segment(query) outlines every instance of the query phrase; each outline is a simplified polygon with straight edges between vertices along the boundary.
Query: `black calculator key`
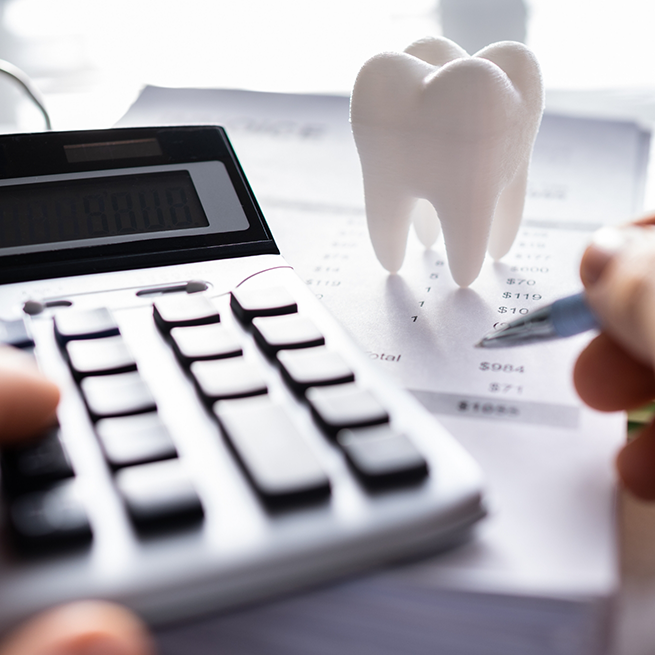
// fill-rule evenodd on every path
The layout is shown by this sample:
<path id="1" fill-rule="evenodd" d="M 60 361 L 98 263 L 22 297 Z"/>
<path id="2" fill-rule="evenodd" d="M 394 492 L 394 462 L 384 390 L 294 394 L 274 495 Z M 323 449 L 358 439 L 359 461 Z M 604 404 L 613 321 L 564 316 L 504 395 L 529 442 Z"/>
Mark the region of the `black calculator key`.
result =
<path id="1" fill-rule="evenodd" d="M 216 404 L 214 410 L 221 426 L 256 490 L 264 500 L 274 503 L 301 501 L 324 498 L 330 493 L 329 479 L 309 446 L 282 406 L 265 399 L 250 399 L 238 401 L 224 401 Z"/>
<path id="2" fill-rule="evenodd" d="M 0 320 L 0 343 L 18 348 L 25 349 L 34 347 L 34 341 L 28 327 L 22 319 L 17 319 L 8 321 Z"/>
<path id="3" fill-rule="evenodd" d="M 205 401 L 209 403 L 223 399 L 231 399 L 266 394 L 268 390 L 267 383 L 259 367 L 253 363 L 247 361 L 242 357 L 221 360 L 193 362 L 190 369 L 198 391 Z"/>
<path id="4" fill-rule="evenodd" d="M 261 288 L 236 288 L 231 295 L 231 306 L 232 310 L 242 323 L 247 324 L 251 322 L 253 318 L 260 316 L 275 316 L 296 313 L 298 310 L 296 301 L 288 290 L 282 287 Z"/>
<path id="5" fill-rule="evenodd" d="M 254 336 L 257 343 L 267 355 L 274 356 L 279 350 L 305 348 L 323 345 L 325 340 L 322 334 L 312 320 L 297 314 L 288 316 L 260 317 L 253 319 Z"/>
<path id="6" fill-rule="evenodd" d="M 242 348 L 237 334 L 229 328 L 219 324 L 178 328 L 171 329 L 171 334 L 173 349 L 179 361 L 185 366 L 189 366 L 192 361 L 220 359 L 242 355 Z"/>
<path id="7" fill-rule="evenodd" d="M 420 481 L 428 475 L 428 468 L 426 460 L 409 438 L 402 433 L 395 431 L 389 424 L 361 429 L 340 431 L 336 439 L 352 466 L 365 484 L 370 487 L 384 487 Z"/>
<path id="8" fill-rule="evenodd" d="M 173 527 L 180 523 L 195 522 L 203 518 L 204 513 L 201 501 L 189 475 L 178 460 L 169 460 L 164 462 L 160 462 L 122 469 L 116 476 L 116 485 L 124 501 L 130 517 L 136 526 L 143 529 Z"/>
<path id="9" fill-rule="evenodd" d="M 93 420 L 112 417 L 138 414 L 156 410 L 156 403 L 148 387 L 137 371 L 122 374 L 83 378 L 80 385 L 87 407 Z"/>
<path id="10" fill-rule="evenodd" d="M 11 531 L 21 551 L 47 550 L 64 546 L 72 546 L 89 542 L 93 536 L 87 514 L 79 496 L 75 481 L 66 481 L 44 490 L 31 492 L 19 496 L 10 501 L 8 514 Z"/>
<path id="11" fill-rule="evenodd" d="M 175 327 L 206 325 L 220 322 L 220 316 L 217 309 L 206 296 L 197 294 L 172 294 L 163 297 L 155 302 L 153 308 L 154 319 L 160 330 L 166 334 Z"/>
<path id="12" fill-rule="evenodd" d="M 137 370 L 137 365 L 135 359 L 121 336 L 121 335 L 89 340 L 71 341 L 67 344 L 66 349 L 70 367 L 73 374 L 78 379 L 88 375 L 102 375 L 127 372 Z"/>
<path id="13" fill-rule="evenodd" d="M 324 387 L 312 387 L 305 393 L 313 415 L 320 426 L 328 435 L 335 436 L 341 429 L 372 426 L 389 422 L 389 416 L 386 410 L 370 391 L 360 387 L 355 383 Z"/>
<path id="14" fill-rule="evenodd" d="M 48 486 L 57 481 L 72 477 L 74 473 L 69 459 L 60 439 L 60 429 L 56 427 L 49 431 L 42 439 L 23 445 L 4 449 L 1 456 L 3 486 L 6 492 L 11 495 Z"/>
<path id="15" fill-rule="evenodd" d="M 54 321 L 56 338 L 62 346 L 71 340 L 91 339 L 119 335 L 119 328 L 108 308 L 97 308 L 89 310 L 64 310 L 56 314 Z"/>
<path id="16" fill-rule="evenodd" d="M 167 429 L 156 412 L 150 412 L 131 416 L 103 419 L 97 422 L 96 429 L 103 451 L 108 462 L 114 469 L 168 459 L 177 457 L 177 451 L 174 443 Z"/>
<path id="17" fill-rule="evenodd" d="M 352 370 L 338 353 L 323 346 L 297 350 L 281 350 L 277 356 L 281 366 L 282 376 L 295 393 L 302 394 L 310 387 L 345 383 L 354 381 L 354 374 Z"/>

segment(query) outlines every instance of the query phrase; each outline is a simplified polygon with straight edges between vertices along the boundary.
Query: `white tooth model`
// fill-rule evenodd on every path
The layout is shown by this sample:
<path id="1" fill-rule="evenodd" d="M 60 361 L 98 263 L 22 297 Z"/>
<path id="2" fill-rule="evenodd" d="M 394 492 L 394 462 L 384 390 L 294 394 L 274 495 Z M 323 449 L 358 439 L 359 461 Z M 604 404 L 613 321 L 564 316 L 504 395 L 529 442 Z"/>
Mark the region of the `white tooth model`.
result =
<path id="1" fill-rule="evenodd" d="M 472 56 L 446 38 L 424 38 L 410 45 L 403 53 L 381 53 L 366 62 L 357 76 L 351 97 L 350 120 L 362 167 L 369 233 L 378 259 L 388 271 L 397 272 L 404 261 L 409 225 L 412 218 L 421 243 L 430 248 L 442 228 L 452 277 L 461 286 L 469 286 L 479 274 L 487 247 L 492 258 L 499 259 L 510 249 L 519 227 L 524 206 L 530 157 L 543 111 L 543 87 L 539 66 L 533 54 L 521 43 L 503 42 L 491 45 Z"/>

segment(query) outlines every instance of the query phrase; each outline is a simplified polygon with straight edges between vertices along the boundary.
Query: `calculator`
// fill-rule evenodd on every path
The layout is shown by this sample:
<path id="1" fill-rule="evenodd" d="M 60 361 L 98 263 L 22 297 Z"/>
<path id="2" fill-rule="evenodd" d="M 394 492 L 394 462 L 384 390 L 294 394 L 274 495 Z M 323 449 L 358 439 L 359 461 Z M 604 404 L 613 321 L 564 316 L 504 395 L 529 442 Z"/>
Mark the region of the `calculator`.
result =
<path id="1" fill-rule="evenodd" d="M 38 440 L 1 452 L 2 522 L 0 528 L 0 630 L 51 605 L 80 598 L 102 598 L 126 604 L 154 625 L 244 605 L 461 542 L 484 514 L 481 474 L 475 462 L 434 418 L 366 356 L 283 259 L 222 127 L 191 125 L 0 136 L 0 340 L 33 353 L 40 369 L 62 389 L 57 425 Z"/>

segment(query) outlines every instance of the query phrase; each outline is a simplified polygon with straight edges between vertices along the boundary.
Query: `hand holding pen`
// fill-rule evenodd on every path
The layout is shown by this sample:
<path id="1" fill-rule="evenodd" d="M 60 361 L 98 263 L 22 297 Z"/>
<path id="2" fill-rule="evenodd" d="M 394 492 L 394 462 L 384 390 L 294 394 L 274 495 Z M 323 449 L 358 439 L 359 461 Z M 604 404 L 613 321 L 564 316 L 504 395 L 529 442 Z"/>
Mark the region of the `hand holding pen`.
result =
<path id="1" fill-rule="evenodd" d="M 499 348 L 519 346 L 572 336 L 594 329 L 598 329 L 602 326 L 587 297 L 587 290 L 562 298 L 525 316 L 519 318 L 484 336 L 475 346 L 485 348 Z M 595 257 L 596 265 L 603 266 L 610 254 L 632 241 L 638 241 L 650 234 L 651 225 L 633 226 L 607 227 L 600 230 L 594 235 L 589 252 L 593 262 Z M 601 260 L 599 253 L 606 253 Z"/>
<path id="2" fill-rule="evenodd" d="M 599 326 L 601 331 L 579 356 L 574 372 L 574 382 L 579 395 L 590 406 L 603 412 L 633 409 L 655 399 L 655 215 L 628 226 L 602 229 L 594 237 L 582 258 L 580 271 L 585 293 L 565 299 L 532 314 L 483 339 L 478 345 L 485 347 L 528 343 L 575 334 Z M 626 445 L 618 455 L 617 468 L 626 487 L 641 498 L 655 500 L 655 422 L 644 429 L 640 436 Z"/>

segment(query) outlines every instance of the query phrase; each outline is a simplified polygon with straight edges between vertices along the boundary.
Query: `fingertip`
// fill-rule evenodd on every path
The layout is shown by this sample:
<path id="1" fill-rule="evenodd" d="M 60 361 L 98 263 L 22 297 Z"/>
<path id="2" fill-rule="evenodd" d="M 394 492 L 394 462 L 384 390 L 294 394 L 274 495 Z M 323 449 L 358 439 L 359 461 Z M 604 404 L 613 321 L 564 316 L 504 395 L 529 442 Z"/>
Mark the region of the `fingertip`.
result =
<path id="1" fill-rule="evenodd" d="M 0 655 L 154 655 L 154 645 L 146 627 L 140 619 L 123 607 L 103 601 L 82 601 L 55 608 L 42 614 L 16 629 L 5 642 L 0 651 Z"/>
<path id="2" fill-rule="evenodd" d="M 0 442 L 10 443 L 18 439 L 36 436 L 42 433 L 56 421 L 56 410 L 60 397 L 60 392 L 57 385 L 40 373 L 31 357 L 20 351 L 7 347 L 0 347 Z"/>
<path id="3" fill-rule="evenodd" d="M 580 275 L 583 285 L 587 288 L 595 284 L 614 255 L 620 248 L 622 241 L 620 234 L 617 230 L 610 228 L 603 228 L 597 232 L 589 245 L 583 254 L 580 264 Z"/>
<path id="4" fill-rule="evenodd" d="M 598 281 L 608 265 L 618 253 L 635 243 L 639 243 L 646 238 L 653 239 L 652 217 L 637 225 L 633 224 L 603 227 L 594 233 L 589 244 L 582 257 L 580 265 L 580 276 L 584 286 L 588 289 Z"/>

